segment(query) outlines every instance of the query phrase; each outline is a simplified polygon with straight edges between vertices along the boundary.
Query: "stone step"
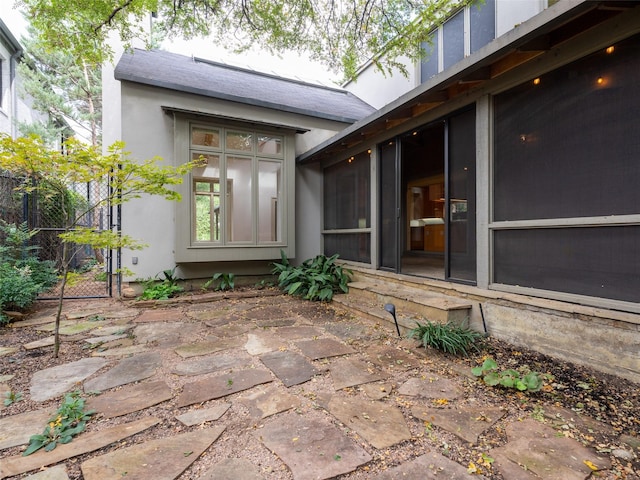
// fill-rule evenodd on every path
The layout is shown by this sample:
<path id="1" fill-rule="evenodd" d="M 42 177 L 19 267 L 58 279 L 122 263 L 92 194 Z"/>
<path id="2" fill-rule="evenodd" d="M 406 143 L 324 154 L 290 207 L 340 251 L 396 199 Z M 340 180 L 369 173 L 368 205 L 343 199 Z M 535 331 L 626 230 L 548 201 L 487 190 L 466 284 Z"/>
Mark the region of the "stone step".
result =
<path id="1" fill-rule="evenodd" d="M 372 280 L 367 279 L 355 281 L 349 284 L 349 301 L 356 307 L 365 300 L 372 303 L 374 307 L 378 307 L 383 313 L 391 317 L 383 308 L 385 304 L 390 303 L 395 304 L 397 316 L 403 315 L 415 320 L 420 318 L 443 323 L 450 322 L 462 323 L 469 319 L 473 304 L 468 301 L 432 292 L 420 287 L 392 281 L 388 281 L 384 279 Z M 415 325 L 414 321 L 410 324 Z"/>

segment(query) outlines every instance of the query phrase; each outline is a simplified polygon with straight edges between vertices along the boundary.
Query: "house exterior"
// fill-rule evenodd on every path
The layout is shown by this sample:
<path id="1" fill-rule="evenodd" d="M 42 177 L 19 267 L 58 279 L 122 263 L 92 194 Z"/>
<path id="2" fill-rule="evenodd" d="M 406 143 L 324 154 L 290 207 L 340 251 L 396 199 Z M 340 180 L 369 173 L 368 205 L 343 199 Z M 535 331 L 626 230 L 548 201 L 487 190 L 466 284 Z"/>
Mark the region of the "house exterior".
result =
<path id="1" fill-rule="evenodd" d="M 13 137 L 17 137 L 17 123 L 19 104 L 19 99 L 17 89 L 16 67 L 22 54 L 22 48 L 20 44 L 3 21 L 0 18 L 0 132 L 8 134 Z"/>
<path id="2" fill-rule="evenodd" d="M 474 302 L 471 321 L 495 336 L 640 382 L 640 163 L 640 143 L 635 132 L 640 106 L 637 83 L 640 66 L 640 6 L 635 2 L 562 0 L 551 5 L 539 5 L 508 29 L 499 9 L 509 2 L 486 1 L 487 11 L 467 9 L 434 32 L 432 63 L 415 67 L 412 79 L 396 87 L 396 97 L 379 86 L 388 81 L 366 88 L 371 72 L 365 67 L 357 84 L 346 86 L 357 95 L 342 97 L 343 111 L 328 101 L 316 102 L 328 108 L 294 110 L 280 99 L 281 108 L 251 99 L 266 90 L 248 85 L 243 98 L 168 87 L 155 79 L 169 64 L 158 64 L 152 80 L 129 75 L 138 52 L 122 60 L 115 72 L 122 92 L 122 138 L 138 156 L 162 155 L 170 162 L 183 161 L 197 153 L 211 155 L 211 163 L 186 181 L 182 191 L 186 200 L 174 208 L 146 199 L 126 213 L 123 229 L 134 236 L 141 232 L 153 248 L 138 254 L 149 275 L 178 264 L 186 277 L 206 276 L 212 272 L 260 273 L 281 248 L 299 261 L 319 253 L 335 254 L 360 269 L 418 281 L 438 295 L 464 298 Z M 266 141 L 264 160 L 257 142 L 251 144 L 252 180 L 260 182 L 263 162 L 265 175 L 279 178 L 270 162 L 282 162 L 283 179 L 288 179 L 286 198 L 270 193 L 276 204 L 252 196 L 251 236 L 229 236 L 235 227 L 227 224 L 200 244 L 197 228 L 198 202 L 208 205 L 212 225 L 216 207 L 239 187 L 226 183 L 220 168 L 234 165 L 248 135 Z M 230 151 L 202 144 L 207 134 L 236 142 Z M 199 83 L 176 58 L 171 65 L 185 77 L 184 84 Z M 366 97 L 384 91 L 378 102 Z M 124 265 L 135 264 L 132 257 L 125 257 Z M 377 108 L 372 110 L 358 96 Z"/>

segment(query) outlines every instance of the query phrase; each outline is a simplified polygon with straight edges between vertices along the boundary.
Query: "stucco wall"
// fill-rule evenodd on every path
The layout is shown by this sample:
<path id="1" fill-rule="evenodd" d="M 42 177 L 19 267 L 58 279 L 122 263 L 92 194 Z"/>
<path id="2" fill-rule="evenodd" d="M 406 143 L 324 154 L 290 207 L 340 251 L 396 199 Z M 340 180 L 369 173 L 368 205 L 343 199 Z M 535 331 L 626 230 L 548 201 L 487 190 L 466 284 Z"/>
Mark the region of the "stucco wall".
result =
<path id="1" fill-rule="evenodd" d="M 142 160 L 158 156 L 162 158 L 161 164 L 172 165 L 187 159 L 174 159 L 174 118 L 162 110 L 163 106 L 234 118 L 249 119 L 260 122 L 293 126 L 310 130 L 306 133 L 296 135 L 295 150 L 297 154 L 313 146 L 343 128 L 345 124 L 260 108 L 126 82 L 117 82 L 121 94 L 121 110 L 112 104 L 105 112 L 105 118 L 111 118 L 111 124 L 105 136 L 110 142 L 117 138 L 118 132 L 117 124 L 119 118 L 121 137 L 134 159 Z M 135 275 L 127 280 L 150 277 L 175 266 L 175 254 L 176 205 L 159 198 L 148 197 L 126 203 L 123 207 L 122 226 L 124 233 L 150 246 L 141 251 L 122 251 L 122 265 L 133 270 Z M 320 195 L 319 174 L 312 178 L 313 191 L 306 191 L 302 198 L 295 198 L 295 208 L 304 219 L 300 235 L 306 244 L 297 256 L 319 253 L 319 240 L 320 211 L 316 204 Z M 268 262 L 255 261 L 242 266 L 228 263 L 185 264 L 179 272 L 184 278 L 209 276 L 215 272 L 226 271 L 249 274 L 268 272 Z M 294 196 L 292 191 L 289 202 L 294 202 Z M 117 96 L 119 89 L 111 87 Z M 190 201 L 185 197 L 181 202 Z"/>

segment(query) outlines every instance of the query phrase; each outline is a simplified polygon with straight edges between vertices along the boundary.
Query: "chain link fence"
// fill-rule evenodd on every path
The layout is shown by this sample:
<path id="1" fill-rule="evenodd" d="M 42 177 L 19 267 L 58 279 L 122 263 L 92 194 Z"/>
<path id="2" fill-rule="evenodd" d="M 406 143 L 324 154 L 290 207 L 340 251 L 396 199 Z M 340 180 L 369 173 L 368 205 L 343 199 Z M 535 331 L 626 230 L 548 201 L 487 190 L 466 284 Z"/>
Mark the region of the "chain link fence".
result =
<path id="1" fill-rule="evenodd" d="M 40 260 L 52 260 L 60 269 L 63 261 L 63 243 L 59 237 L 75 219 L 79 219 L 75 225 L 98 230 L 119 229 L 115 221 L 114 208 L 109 206 L 91 208 L 95 204 L 109 196 L 108 183 L 104 181 L 95 181 L 85 184 L 65 185 L 54 193 L 47 189 L 36 188 L 33 193 L 26 195 L 16 193 L 15 189 L 21 181 L 3 172 L 0 176 L 0 216 L 5 222 L 19 224 L 26 222 L 29 229 L 34 229 L 39 232 L 30 240 L 38 247 L 37 253 Z M 67 258 L 70 258 L 70 270 L 72 274 L 65 290 L 65 298 L 96 298 L 113 296 L 113 264 L 115 260 L 111 251 L 106 249 L 95 249 L 88 245 L 72 245 L 68 246 Z M 41 299 L 56 298 L 59 294 L 59 286 L 42 294 Z"/>

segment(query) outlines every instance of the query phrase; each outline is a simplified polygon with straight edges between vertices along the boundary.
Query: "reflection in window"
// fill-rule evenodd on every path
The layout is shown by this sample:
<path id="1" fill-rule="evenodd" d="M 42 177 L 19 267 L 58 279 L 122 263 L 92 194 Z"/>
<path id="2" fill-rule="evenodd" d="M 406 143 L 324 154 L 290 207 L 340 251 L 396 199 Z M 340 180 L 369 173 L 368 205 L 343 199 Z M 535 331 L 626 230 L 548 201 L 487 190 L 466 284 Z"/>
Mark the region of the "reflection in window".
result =
<path id="1" fill-rule="evenodd" d="M 194 127 L 192 130 L 192 137 L 191 142 L 193 145 L 202 146 L 212 147 L 216 148 L 220 147 L 220 135 L 218 129 L 206 129 Z"/>
<path id="2" fill-rule="evenodd" d="M 192 172 L 194 179 L 193 185 L 194 195 L 194 219 L 193 233 L 195 242 L 219 242 L 221 233 L 220 216 L 220 179 L 219 155 L 204 155 L 197 153 L 192 153 L 192 159 L 200 159 L 206 162 L 204 166 L 196 168 Z"/>
<path id="3" fill-rule="evenodd" d="M 280 162 L 266 161 L 259 161 L 258 190 L 258 230 L 259 242 L 273 242 L 280 241 L 282 237 L 282 216 L 280 212 L 283 203 L 280 200 L 282 167 Z"/>
<path id="4" fill-rule="evenodd" d="M 258 139 L 257 143 L 258 153 L 270 154 L 275 155 L 280 155 L 282 152 L 282 137 L 277 137 L 262 135 L 258 135 Z"/>
<path id="5" fill-rule="evenodd" d="M 228 131 L 226 138 L 226 150 L 246 151 L 248 152 L 252 151 L 252 147 L 253 137 L 251 133 L 239 132 L 234 132 Z"/>
<path id="6" fill-rule="evenodd" d="M 232 186 L 232 191 L 226 191 L 226 214 L 230 224 L 228 230 L 227 242 L 248 242 L 252 241 L 252 172 L 252 159 L 245 157 L 227 156 L 227 174 L 228 184 Z"/>

